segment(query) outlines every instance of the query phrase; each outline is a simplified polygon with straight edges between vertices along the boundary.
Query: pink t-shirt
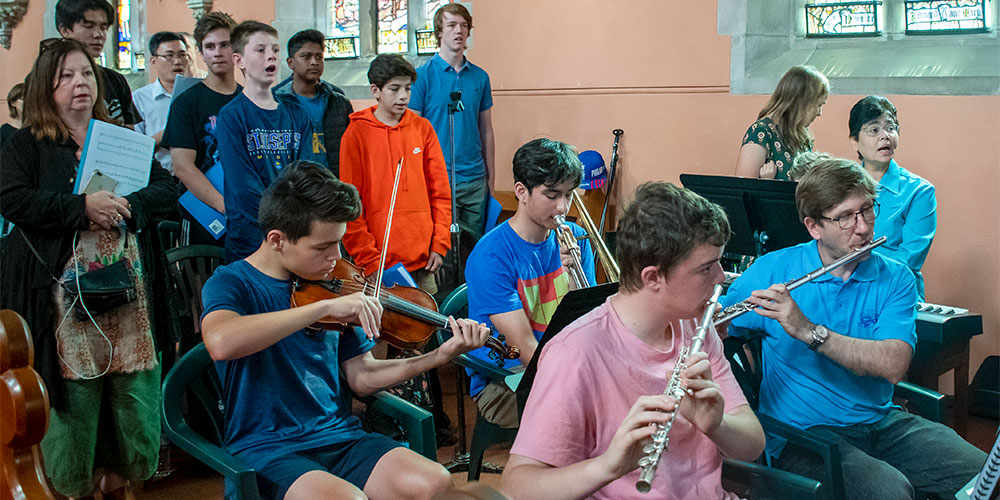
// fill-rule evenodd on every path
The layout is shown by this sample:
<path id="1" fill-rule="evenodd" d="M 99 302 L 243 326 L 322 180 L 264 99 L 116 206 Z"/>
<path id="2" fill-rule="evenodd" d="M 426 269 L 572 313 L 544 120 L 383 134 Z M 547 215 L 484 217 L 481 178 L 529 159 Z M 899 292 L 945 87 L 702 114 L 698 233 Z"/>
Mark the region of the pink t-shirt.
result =
<path id="1" fill-rule="evenodd" d="M 616 431 L 639 396 L 662 394 L 675 364 L 681 345 L 689 345 L 697 326 L 694 319 L 673 323 L 674 341 L 669 351 L 661 352 L 641 341 L 622 323 L 609 300 L 573 323 L 549 342 L 542 351 L 537 374 L 511 452 L 557 467 L 567 466 L 602 454 L 608 447 Z M 662 456 L 650 493 L 640 493 L 634 488 L 639 474 L 638 469 L 610 483 L 594 494 L 593 499 L 727 499 L 736 497 L 723 490 L 721 483 L 722 457 L 715 444 L 678 413 L 670 432 L 668 452 Z M 711 363 L 713 379 L 721 386 L 727 412 L 747 403 L 723 354 L 722 341 L 711 330 L 703 345 Z"/>

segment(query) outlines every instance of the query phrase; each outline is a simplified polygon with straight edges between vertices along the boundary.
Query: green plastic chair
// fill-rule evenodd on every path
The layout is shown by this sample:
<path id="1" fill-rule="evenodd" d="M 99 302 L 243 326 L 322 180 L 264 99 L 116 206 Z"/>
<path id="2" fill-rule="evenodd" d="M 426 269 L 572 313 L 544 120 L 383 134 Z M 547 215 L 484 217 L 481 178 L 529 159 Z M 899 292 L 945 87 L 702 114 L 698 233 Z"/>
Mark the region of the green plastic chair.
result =
<path id="1" fill-rule="evenodd" d="M 255 471 L 221 447 L 224 434 L 224 427 L 221 385 L 211 358 L 203 344 L 198 344 L 180 359 L 166 376 L 163 385 L 162 410 L 163 429 L 171 441 L 196 459 L 220 473 L 233 484 L 238 500 L 259 500 Z M 373 405 L 399 422 L 409 440 L 409 448 L 432 461 L 438 460 L 432 413 L 383 391 L 361 400 Z M 211 427 L 206 436 L 194 431 L 190 426 L 183 411 L 185 394 L 191 394 L 209 418 Z"/>
<path id="2" fill-rule="evenodd" d="M 477 416 L 469 452 L 468 481 L 477 481 L 481 475 L 483 459 L 486 450 L 495 445 L 507 443 L 513 443 L 517 430 L 504 428 L 488 421 L 477 411 Z M 491 380 L 500 380 L 512 372 L 463 353 L 452 361 L 459 366 L 473 370 L 483 374 Z M 457 288 L 441 303 L 440 312 L 446 316 L 463 317 L 468 317 L 468 308 L 467 285 L 463 284 Z M 436 335 L 436 346 L 445 341 L 445 333 L 439 329 Z"/>
<path id="3" fill-rule="evenodd" d="M 838 500 L 844 498 L 845 494 L 839 446 L 836 442 L 816 433 L 801 429 L 758 412 L 759 390 L 762 378 L 760 367 L 766 362 L 762 356 L 762 341 L 763 333 L 757 332 L 743 337 L 729 337 L 724 340 L 724 352 L 732 367 L 733 374 L 755 412 L 765 432 L 786 439 L 790 442 L 816 453 L 822 458 L 825 465 L 820 481 L 823 486 L 823 498 Z M 906 408 L 932 421 L 941 422 L 946 408 L 945 396 L 936 392 L 905 381 L 895 384 L 895 399 L 903 401 Z"/>

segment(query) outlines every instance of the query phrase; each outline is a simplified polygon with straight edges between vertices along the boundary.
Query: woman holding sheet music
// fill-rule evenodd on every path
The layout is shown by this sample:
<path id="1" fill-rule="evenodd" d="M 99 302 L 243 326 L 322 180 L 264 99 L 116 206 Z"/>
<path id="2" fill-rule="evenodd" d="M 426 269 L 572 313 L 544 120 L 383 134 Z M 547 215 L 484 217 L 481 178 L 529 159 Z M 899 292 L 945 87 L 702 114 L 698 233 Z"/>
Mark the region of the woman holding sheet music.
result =
<path id="1" fill-rule="evenodd" d="M 155 224 L 172 210 L 177 197 L 172 177 L 153 160 L 147 186 L 132 193 L 113 193 L 117 181 L 106 175 L 78 181 L 77 174 L 91 119 L 110 122 L 102 97 L 102 85 L 96 65 L 81 43 L 70 40 L 45 40 L 28 81 L 25 101 L 26 123 L 3 147 L 0 175 L 0 215 L 16 224 L 13 232 L 4 239 L 0 256 L 3 278 L 0 288 L 0 307 L 14 309 L 28 320 L 35 343 L 35 367 L 46 383 L 52 404 L 51 423 L 42 445 L 47 473 L 57 491 L 72 498 L 93 495 L 96 484 L 107 492 L 128 486 L 128 481 L 148 478 L 156 470 L 160 438 L 158 409 L 160 372 L 153 334 L 167 335 L 171 322 L 153 313 L 165 310 L 163 261 L 157 261 Z M 96 285 L 115 284 L 114 302 L 93 295 Z M 94 475 L 99 467 L 109 472 L 101 478 Z"/>

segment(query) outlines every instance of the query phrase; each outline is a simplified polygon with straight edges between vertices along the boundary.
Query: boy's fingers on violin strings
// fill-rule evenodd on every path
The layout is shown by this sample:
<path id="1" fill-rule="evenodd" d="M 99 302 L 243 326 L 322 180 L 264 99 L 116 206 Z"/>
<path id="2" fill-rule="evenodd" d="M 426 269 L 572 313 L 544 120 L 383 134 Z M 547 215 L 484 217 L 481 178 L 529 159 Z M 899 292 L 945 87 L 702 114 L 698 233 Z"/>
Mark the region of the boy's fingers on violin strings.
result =
<path id="1" fill-rule="evenodd" d="M 453 335 L 459 337 L 466 346 L 472 348 L 478 347 L 484 344 L 485 340 L 479 332 L 479 324 L 469 319 L 457 319 L 449 315 L 449 323 L 452 329 Z"/>
<path id="2" fill-rule="evenodd" d="M 477 333 L 477 340 L 476 342 L 477 346 L 483 346 L 487 341 L 491 335 L 491 330 L 485 323 L 481 323 L 470 320 Z"/>

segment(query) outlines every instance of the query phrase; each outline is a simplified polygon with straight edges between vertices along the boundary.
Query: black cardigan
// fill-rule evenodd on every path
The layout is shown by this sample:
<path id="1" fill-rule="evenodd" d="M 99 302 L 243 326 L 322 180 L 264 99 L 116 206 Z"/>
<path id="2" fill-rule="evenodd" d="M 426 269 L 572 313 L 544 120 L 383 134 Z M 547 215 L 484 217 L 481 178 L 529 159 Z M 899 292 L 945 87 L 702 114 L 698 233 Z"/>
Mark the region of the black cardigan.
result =
<path id="1" fill-rule="evenodd" d="M 0 243 L 0 308 L 11 309 L 22 315 L 31 329 L 35 351 L 35 368 L 41 375 L 48 389 L 52 406 L 63 407 L 65 393 L 55 343 L 55 306 L 52 295 L 52 275 L 59 276 L 71 256 L 73 235 L 79 230 L 87 229 L 89 224 L 85 211 L 85 195 L 73 194 L 78 162 L 75 155 L 78 145 L 71 139 L 59 143 L 49 139 L 35 140 L 28 128 L 17 131 L 0 150 L 0 215 L 15 224 L 15 230 Z M 148 186 L 125 197 L 131 205 L 131 218 L 126 221 L 128 229 L 136 233 L 144 267 L 146 289 L 149 293 L 154 338 L 159 347 L 178 338 L 167 297 L 166 264 L 160 249 L 156 224 L 173 210 L 177 202 L 176 185 L 171 175 L 153 160 Z M 32 253 L 19 232 L 23 233 L 44 261 L 44 266 Z"/>

